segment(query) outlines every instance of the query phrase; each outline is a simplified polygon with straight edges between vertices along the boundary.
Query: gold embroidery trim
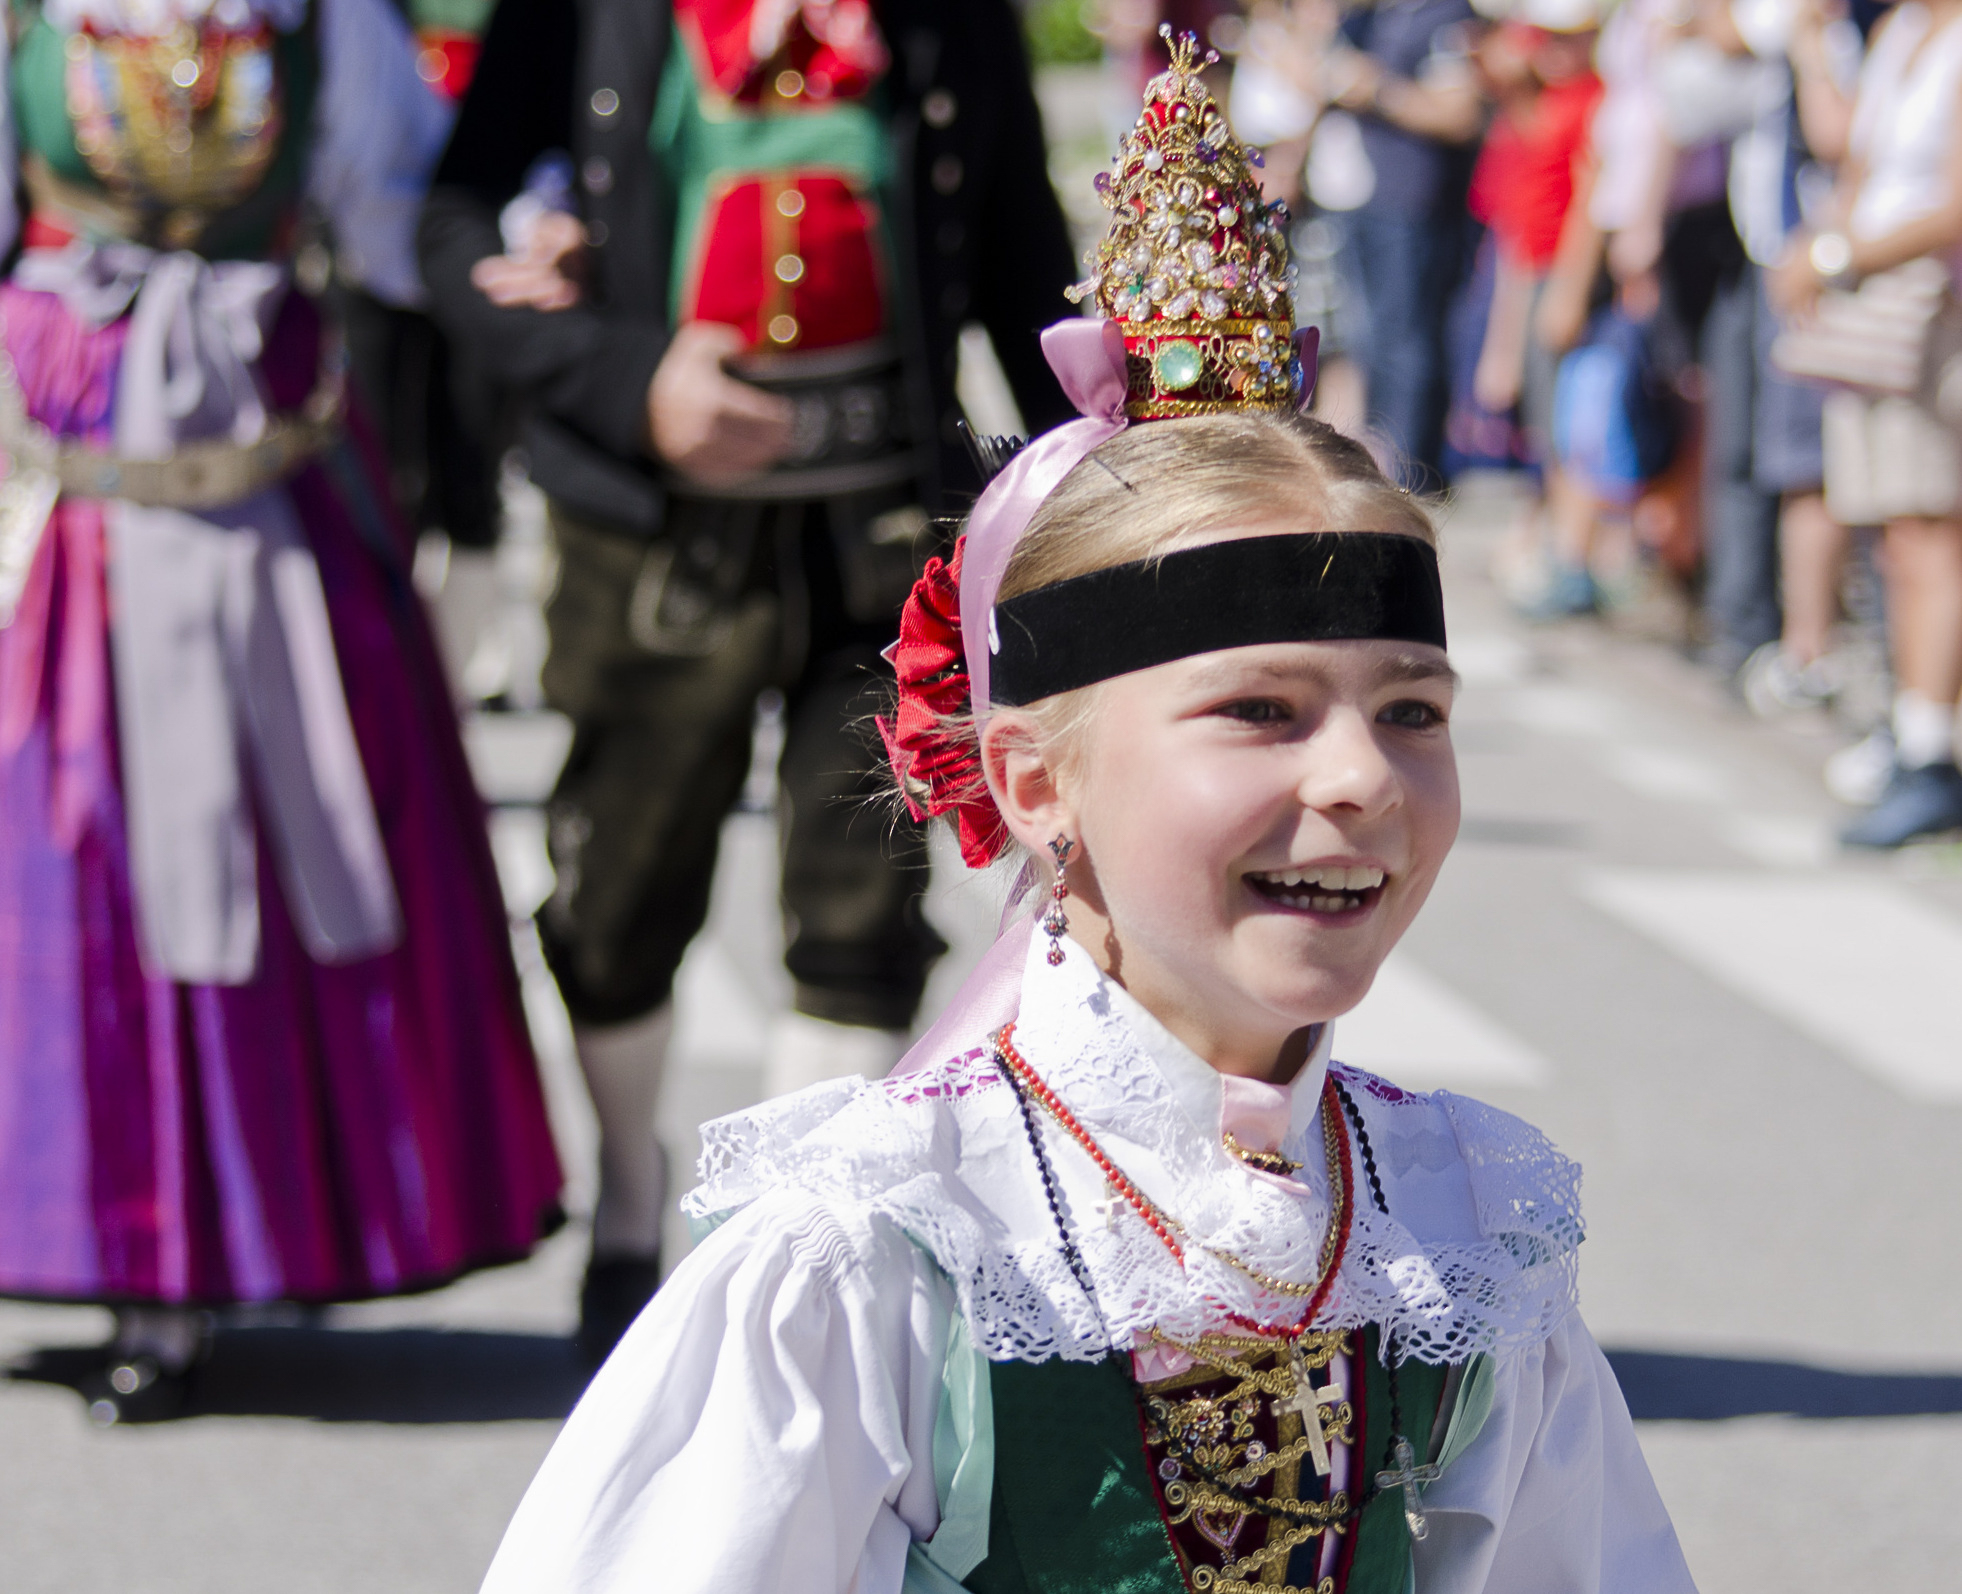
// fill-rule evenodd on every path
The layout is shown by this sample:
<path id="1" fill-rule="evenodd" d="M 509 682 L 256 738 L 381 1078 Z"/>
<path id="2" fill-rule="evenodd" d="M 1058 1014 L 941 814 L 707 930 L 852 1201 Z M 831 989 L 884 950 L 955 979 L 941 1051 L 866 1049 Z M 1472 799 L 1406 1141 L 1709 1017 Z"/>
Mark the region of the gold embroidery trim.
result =
<path id="1" fill-rule="evenodd" d="M 1167 1439 L 1166 1452 L 1176 1459 L 1179 1448 L 1236 1488 L 1247 1488 L 1273 1475 L 1272 1501 L 1287 1507 L 1288 1517 L 1269 1517 L 1266 1543 L 1218 1568 L 1200 1565 L 1187 1571 L 1192 1594 L 1334 1594 L 1333 1576 L 1305 1589 L 1284 1583 L 1287 1559 L 1297 1547 L 1329 1532 L 1346 1532 L 1354 1503 L 1348 1491 L 1338 1491 L 1326 1502 L 1298 1499 L 1299 1468 L 1311 1449 L 1300 1414 L 1288 1409 L 1280 1414 L 1277 1448 L 1249 1459 L 1243 1448 L 1255 1435 L 1254 1419 L 1265 1400 L 1295 1393 L 1290 1346 L 1259 1337 L 1217 1333 L 1182 1342 L 1153 1329 L 1152 1341 L 1185 1351 L 1197 1364 L 1188 1371 L 1143 1385 L 1148 1423 Z M 1239 1501 L 1203 1478 L 1187 1476 L 1164 1484 L 1169 1526 L 1182 1526 L 1195 1515 L 1250 1515 Z M 1348 1330 L 1306 1332 L 1299 1339 L 1302 1363 L 1318 1372 L 1354 1348 Z M 1321 1412 L 1326 1442 L 1354 1446 L 1354 1404 L 1341 1400 Z M 1224 1393 L 1178 1399 L 1179 1394 L 1226 1375 L 1238 1381 Z"/>

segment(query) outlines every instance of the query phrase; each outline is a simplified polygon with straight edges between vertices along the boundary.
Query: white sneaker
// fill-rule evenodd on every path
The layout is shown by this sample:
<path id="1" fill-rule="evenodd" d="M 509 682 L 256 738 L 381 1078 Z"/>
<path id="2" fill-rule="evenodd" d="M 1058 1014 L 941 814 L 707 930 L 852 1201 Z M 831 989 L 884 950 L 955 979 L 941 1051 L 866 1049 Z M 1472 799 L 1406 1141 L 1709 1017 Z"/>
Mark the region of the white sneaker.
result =
<path id="1" fill-rule="evenodd" d="M 1894 770 L 1895 746 L 1890 728 L 1882 723 L 1861 741 L 1842 749 L 1827 760 L 1823 771 L 1824 785 L 1835 799 L 1849 806 L 1873 807 L 1884 793 Z"/>
<path id="2" fill-rule="evenodd" d="M 1762 645 L 1750 655 L 1739 673 L 1739 685 L 1747 705 L 1757 717 L 1768 719 L 1825 706 L 1837 695 L 1838 680 L 1829 655 L 1800 665 L 1777 641 Z"/>
<path id="3" fill-rule="evenodd" d="M 779 1096 L 822 1081 L 857 1075 L 870 1080 L 885 1077 L 907 1048 L 907 1033 L 834 1023 L 789 1010 L 778 1017 L 773 1024 L 763 1078 L 763 1091 L 766 1098 Z"/>

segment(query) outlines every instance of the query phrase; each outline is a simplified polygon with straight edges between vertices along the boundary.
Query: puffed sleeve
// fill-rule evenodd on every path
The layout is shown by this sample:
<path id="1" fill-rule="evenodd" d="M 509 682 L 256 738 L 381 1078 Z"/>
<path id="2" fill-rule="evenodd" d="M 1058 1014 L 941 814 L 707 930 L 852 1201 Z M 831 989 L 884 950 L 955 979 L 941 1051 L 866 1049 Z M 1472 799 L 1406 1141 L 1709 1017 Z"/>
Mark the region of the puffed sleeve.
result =
<path id="1" fill-rule="evenodd" d="M 484 1594 L 729 1594 L 899 1594 L 910 1542 L 931 1535 L 938 1521 L 932 1447 L 954 1297 L 935 1265 L 890 1224 L 781 1193 L 748 1206 L 689 1256 L 642 1314 L 585 1394 L 518 1508 L 484 1584 Z"/>
<path id="2" fill-rule="evenodd" d="M 1495 1367 L 1490 1414 L 1474 1439 L 1424 1494 L 1430 1532 L 1416 1547 L 1416 1586 L 1424 1594 L 1695 1594 L 1694 1582 L 1647 1466 L 1615 1377 L 1577 1312 L 1539 1346 L 1504 1357 Z"/>

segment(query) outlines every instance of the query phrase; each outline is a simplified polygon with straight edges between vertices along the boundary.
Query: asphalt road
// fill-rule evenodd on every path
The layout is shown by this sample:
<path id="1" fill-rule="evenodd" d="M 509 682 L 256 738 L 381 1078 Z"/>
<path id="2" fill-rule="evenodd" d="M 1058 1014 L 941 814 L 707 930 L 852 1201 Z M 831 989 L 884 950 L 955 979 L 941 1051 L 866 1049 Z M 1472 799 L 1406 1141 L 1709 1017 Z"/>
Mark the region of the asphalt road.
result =
<path id="1" fill-rule="evenodd" d="M 1962 854 L 1946 847 L 1878 861 L 1838 857 L 1816 766 L 1834 742 L 1821 724 L 1765 728 L 1741 716 L 1667 650 L 1584 626 L 1529 632 L 1507 619 L 1484 570 L 1498 515 L 1490 505 L 1459 512 L 1446 538 L 1454 651 L 1467 682 L 1456 727 L 1467 798 L 1465 832 L 1428 908 L 1361 1012 L 1338 1028 L 1337 1053 L 1415 1084 L 1450 1084 L 1532 1117 L 1587 1168 L 1584 1311 L 1614 1355 L 1655 1471 L 1705 1594 L 1835 1594 L 1852 1587 L 1953 1594 L 1962 1562 L 1962 1517 L 1947 1499 L 1962 1470 L 1962 1279 L 1955 1238 L 1962 1129 Z M 41 1384 L 0 1384 L 0 1585 L 13 1594 L 469 1593 L 578 1384 L 565 1342 L 583 1244 L 576 1225 L 531 1261 L 420 1299 L 226 1327 L 193 1418 L 155 1428 L 93 1431 L 73 1394 Z M 692 1158 L 694 1124 L 751 1098 L 769 1015 L 783 999 L 770 882 L 775 839 L 760 778 L 753 808 L 729 821 L 711 931 L 693 950 L 680 987 L 680 1038 L 662 1112 L 673 1151 Z M 521 927 L 533 1013 L 581 1206 L 591 1137 L 570 1074 L 564 1020 Z M 474 747 L 492 795 L 523 797 L 551 767 L 557 727 L 542 719 L 479 728 Z M 953 982 L 994 923 L 994 884 L 942 867 L 934 911 L 957 946 L 938 978 Z M 107 1320 L 91 1310 L 0 1306 L 0 1356 L 100 1336 Z M 498 811 L 496 839 L 512 905 L 523 910 L 544 888 L 536 815 L 519 803 Z"/>

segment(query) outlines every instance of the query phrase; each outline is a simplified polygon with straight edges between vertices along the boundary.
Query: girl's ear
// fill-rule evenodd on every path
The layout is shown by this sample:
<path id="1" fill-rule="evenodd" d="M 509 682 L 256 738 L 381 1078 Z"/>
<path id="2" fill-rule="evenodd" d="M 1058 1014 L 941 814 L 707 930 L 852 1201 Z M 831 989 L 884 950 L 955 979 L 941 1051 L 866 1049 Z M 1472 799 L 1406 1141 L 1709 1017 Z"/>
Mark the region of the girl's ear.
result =
<path id="1" fill-rule="evenodd" d="M 1053 836 L 1076 833 L 1075 815 L 1036 723 L 1026 716 L 1002 710 L 989 719 L 981 734 L 981 758 L 988 785 L 1010 833 L 1026 848 L 1040 856 Z"/>

